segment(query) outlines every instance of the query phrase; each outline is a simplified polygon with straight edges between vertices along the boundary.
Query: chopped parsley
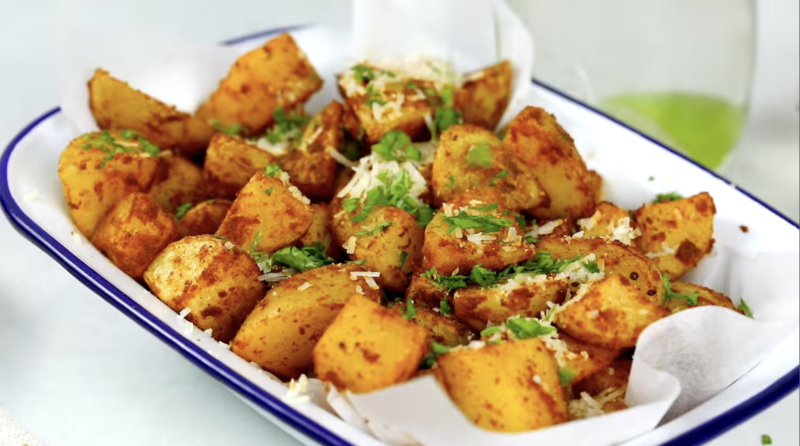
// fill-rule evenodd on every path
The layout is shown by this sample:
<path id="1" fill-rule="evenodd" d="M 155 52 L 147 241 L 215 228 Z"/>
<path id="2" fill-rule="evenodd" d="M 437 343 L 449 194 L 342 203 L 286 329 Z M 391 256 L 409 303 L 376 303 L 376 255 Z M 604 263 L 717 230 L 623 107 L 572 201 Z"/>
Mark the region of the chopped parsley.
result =
<path id="1" fill-rule="evenodd" d="M 230 241 L 227 238 L 220 235 L 214 234 L 208 234 L 212 237 L 225 241 Z M 258 233 L 255 235 L 258 236 Z"/>
<path id="2" fill-rule="evenodd" d="M 501 328 L 500 326 L 493 326 L 485 329 L 480 332 L 480 336 L 483 337 L 487 337 L 497 333 L 500 333 L 502 329 Z"/>
<path id="3" fill-rule="evenodd" d="M 378 233 L 382 232 L 383 229 L 392 225 L 392 223 L 388 221 L 383 221 L 373 228 L 374 229 L 358 232 L 353 235 L 358 236 L 373 236 L 376 232 Z"/>
<path id="4" fill-rule="evenodd" d="M 503 170 L 497 174 L 490 180 L 489 185 L 491 187 L 495 186 L 497 180 L 505 177 L 509 175 L 509 173 L 507 170 Z"/>
<path id="5" fill-rule="evenodd" d="M 517 222 L 521 228 L 525 229 L 525 228 L 527 224 L 525 217 L 521 215 L 518 215 L 514 217 Z"/>
<path id="6" fill-rule="evenodd" d="M 773 444 L 772 440 L 770 436 L 766 434 L 763 434 L 761 437 L 761 444 L 764 445 L 771 445 Z"/>
<path id="7" fill-rule="evenodd" d="M 265 190 L 265 194 L 270 195 L 271 195 L 274 190 L 274 186 L 272 187 L 271 187 Z"/>
<path id="8" fill-rule="evenodd" d="M 515 318 L 511 319 L 508 319 L 505 324 L 509 331 L 513 332 L 517 339 L 522 340 L 547 335 L 555 332 L 556 328 L 554 327 L 543 325 L 536 319 L 530 318 Z"/>
<path id="9" fill-rule="evenodd" d="M 223 126 L 217 119 L 213 119 L 208 122 L 217 132 L 233 136 L 237 136 L 240 134 L 248 135 L 248 129 L 244 125 L 239 123 L 235 123 L 227 127 Z"/>
<path id="10" fill-rule="evenodd" d="M 405 88 L 408 89 L 418 89 L 419 87 L 415 82 L 411 81 L 410 81 L 405 84 Z"/>
<path id="11" fill-rule="evenodd" d="M 568 385 L 572 380 L 574 377 L 574 372 L 573 372 L 568 369 L 564 369 L 559 367 L 557 372 L 558 374 L 561 385 L 564 386 Z"/>
<path id="12" fill-rule="evenodd" d="M 470 281 L 481 286 L 485 288 L 490 287 L 496 284 L 498 279 L 498 275 L 494 271 L 484 268 L 480 264 L 473 267 L 469 276 Z"/>
<path id="13" fill-rule="evenodd" d="M 485 233 L 497 233 L 503 228 L 512 227 L 514 220 L 507 218 L 500 218 L 489 215 L 470 215 L 465 211 L 462 210 L 456 215 L 444 218 L 444 223 L 450 225 L 446 233 L 450 234 L 458 228 L 465 229 L 480 229 Z"/>
<path id="14" fill-rule="evenodd" d="M 448 182 L 446 186 L 448 188 L 453 188 L 455 184 L 455 177 L 452 175 L 451 174 L 448 178 Z"/>
<path id="15" fill-rule="evenodd" d="M 441 314 L 446 315 L 452 314 L 452 311 L 448 301 L 446 297 L 440 301 L 439 309 Z"/>
<path id="16" fill-rule="evenodd" d="M 265 269 L 271 269 L 272 263 L 270 256 L 266 253 L 260 252 L 257 250 L 260 238 L 260 233 L 261 232 L 257 231 L 254 236 L 251 246 L 250 250 L 248 253 L 253 259 L 257 265 L 265 265 Z"/>
<path id="17" fill-rule="evenodd" d="M 420 277 L 428 279 L 434 286 L 443 289 L 445 289 L 448 293 L 453 290 L 467 287 L 467 282 L 468 276 L 460 275 L 450 275 L 442 276 L 438 274 L 436 268 L 432 268 L 425 271 Z"/>
<path id="18" fill-rule="evenodd" d="M 739 305 L 736 307 L 740 310 L 748 317 L 752 319 L 753 318 L 754 318 L 750 308 L 749 307 L 745 300 L 742 298 Z"/>
<path id="19" fill-rule="evenodd" d="M 492 167 L 494 161 L 494 157 L 490 146 L 486 143 L 480 143 L 472 146 L 469 150 L 466 156 L 469 168 L 475 168 L 479 167 L 484 169 Z"/>
<path id="20" fill-rule="evenodd" d="M 391 130 L 383 135 L 377 144 L 372 145 L 371 150 L 387 161 L 397 161 L 401 162 L 409 159 L 417 161 L 421 161 L 421 152 L 413 145 L 410 137 L 405 133 L 399 130 Z"/>
<path id="21" fill-rule="evenodd" d="M 402 270 L 406 262 L 408 256 L 408 252 L 404 251 L 402 251 L 400 255 L 398 268 Z"/>
<path id="22" fill-rule="evenodd" d="M 176 216 L 176 220 L 180 221 L 185 215 L 192 206 L 192 202 L 188 202 L 183 204 L 177 208 L 175 216 Z"/>
<path id="23" fill-rule="evenodd" d="M 472 206 L 468 209 L 473 210 L 483 212 L 490 212 L 495 210 L 498 208 L 499 204 L 495 203 L 491 204 L 482 206 Z"/>
<path id="24" fill-rule="evenodd" d="M 274 253 L 271 258 L 272 262 L 284 265 L 295 269 L 299 271 L 303 271 L 327 265 L 333 264 L 334 260 L 324 254 L 325 247 L 320 243 L 312 245 L 307 245 L 300 248 L 292 246 L 283 248 Z"/>
<path id="25" fill-rule="evenodd" d="M 598 265 L 593 261 L 586 261 L 588 262 L 583 262 L 582 264 L 585 269 L 591 273 L 599 273 L 600 269 Z"/>
<path id="26" fill-rule="evenodd" d="M 296 111 L 293 111 L 289 114 L 286 113 L 282 106 L 273 112 L 274 125 L 267 132 L 265 137 L 269 143 L 276 144 L 285 140 L 299 137 L 299 131 L 311 118 L 307 117 Z"/>
<path id="27" fill-rule="evenodd" d="M 670 300 L 675 299 L 683 299 L 686 301 L 687 305 L 694 306 L 698 304 L 698 293 L 682 294 L 673 292 L 671 286 L 670 280 L 667 274 L 662 273 L 662 280 L 664 287 L 665 291 L 664 304 Z"/>
<path id="28" fill-rule="evenodd" d="M 375 79 L 375 73 L 373 69 L 369 67 L 362 64 L 358 64 L 352 68 L 354 77 L 358 82 L 363 84 L 366 81 L 370 81 Z"/>
<path id="29" fill-rule="evenodd" d="M 659 203 L 670 202 L 678 200 L 685 198 L 679 194 L 675 192 L 668 192 L 670 193 L 657 194 L 656 199 L 651 203 Z"/>
<path id="30" fill-rule="evenodd" d="M 356 210 L 361 200 L 357 197 L 351 197 L 343 200 L 342 203 L 343 207 L 347 213 L 351 213 Z"/>
<path id="31" fill-rule="evenodd" d="M 537 243 L 540 241 L 539 239 L 532 236 L 525 236 L 523 240 L 529 243 Z"/>
<path id="32" fill-rule="evenodd" d="M 371 84 L 367 86 L 367 98 L 364 103 L 365 105 L 370 106 L 374 103 L 380 105 L 385 105 L 387 102 L 383 98 L 382 94 L 375 90 L 374 86 Z"/>
<path id="33" fill-rule="evenodd" d="M 454 92 L 452 88 L 446 85 L 441 91 L 439 95 L 440 105 L 435 109 L 433 122 L 436 131 L 440 133 L 443 132 L 452 125 L 459 124 L 461 123 L 461 115 L 459 111 L 454 109 Z M 431 96 L 436 94 L 430 95 L 427 89 L 425 93 Z"/>
<path id="34" fill-rule="evenodd" d="M 359 265 L 363 265 L 366 263 L 367 259 L 361 259 L 359 260 L 352 260 L 345 262 L 347 263 L 351 263 Z"/>
<path id="35" fill-rule="evenodd" d="M 416 315 L 417 311 L 416 307 L 415 307 L 412 299 L 408 299 L 406 306 L 404 308 L 402 316 L 405 319 L 411 319 Z"/>
<path id="36" fill-rule="evenodd" d="M 132 140 L 136 139 L 137 135 L 138 134 L 134 131 L 129 129 L 127 129 L 119 131 L 120 136 L 124 139 L 128 140 Z"/>
<path id="37" fill-rule="evenodd" d="M 281 167 L 275 164 L 268 164 L 265 169 L 264 174 L 265 176 L 274 177 L 279 173 L 282 171 Z"/>
<path id="38" fill-rule="evenodd" d="M 449 353 L 451 349 L 445 345 L 432 341 L 431 344 L 431 351 L 423 360 L 420 365 L 420 368 L 427 369 L 431 368 L 434 364 L 439 356 Z"/>
<path id="39" fill-rule="evenodd" d="M 433 209 L 428 205 L 420 202 L 409 194 L 413 186 L 413 182 L 407 170 L 404 169 L 394 175 L 387 171 L 383 171 L 377 176 L 384 184 L 367 191 L 361 210 L 350 221 L 359 222 L 366 219 L 375 206 L 390 206 L 402 209 L 415 217 L 420 226 L 426 226 L 433 219 Z M 343 201 L 346 210 L 354 211 L 358 205 L 359 198 L 352 197 Z"/>
<path id="40" fill-rule="evenodd" d="M 98 166 L 99 169 L 104 168 L 108 162 L 114 159 L 117 154 L 129 153 L 133 154 L 140 153 L 146 153 L 153 157 L 158 156 L 161 152 L 159 147 L 146 139 L 145 137 L 138 135 L 133 130 L 123 130 L 119 132 L 121 138 L 128 140 L 137 140 L 138 144 L 138 148 L 129 144 L 122 144 L 108 131 L 103 131 L 98 135 L 91 136 L 87 134 L 82 137 L 85 143 L 82 147 L 83 150 L 97 149 L 106 154 Z"/>

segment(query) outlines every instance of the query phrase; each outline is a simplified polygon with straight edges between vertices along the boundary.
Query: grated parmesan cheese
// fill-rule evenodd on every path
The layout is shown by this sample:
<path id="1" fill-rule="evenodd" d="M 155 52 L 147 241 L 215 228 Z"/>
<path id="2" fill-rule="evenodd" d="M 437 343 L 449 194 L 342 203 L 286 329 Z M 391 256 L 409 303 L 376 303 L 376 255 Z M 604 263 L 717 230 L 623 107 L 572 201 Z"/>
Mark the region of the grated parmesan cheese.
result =
<path id="1" fill-rule="evenodd" d="M 357 164 L 347 158 L 333 147 L 327 146 L 324 151 L 329 154 L 334 160 L 346 167 L 353 167 Z"/>
<path id="2" fill-rule="evenodd" d="M 360 285 L 356 287 L 355 291 L 359 294 L 360 294 L 364 295 L 365 293 L 362 287 Z"/>
<path id="3" fill-rule="evenodd" d="M 366 276 L 365 281 L 370 288 L 375 289 L 379 289 L 379 287 L 376 281 L 371 277 L 367 277 Z"/>
<path id="4" fill-rule="evenodd" d="M 353 236 L 351 236 L 343 247 L 344 248 L 345 248 L 347 254 L 354 254 L 356 247 L 357 238 Z"/>
<path id="5" fill-rule="evenodd" d="M 534 225 L 530 231 L 526 233 L 526 237 L 532 237 L 536 238 L 541 235 L 551 234 L 555 229 L 557 227 L 563 223 L 563 219 L 560 219 L 551 221 L 540 226 Z"/>
<path id="6" fill-rule="evenodd" d="M 299 291 L 303 291 L 311 287 L 313 285 L 308 282 L 305 282 L 296 289 Z"/>
<path id="7" fill-rule="evenodd" d="M 218 344 L 223 348 L 227 350 L 230 350 L 230 345 L 226 343 L 224 343 L 220 341 L 218 341 Z"/>
<path id="8" fill-rule="evenodd" d="M 380 273 L 378 272 L 364 271 L 353 271 L 350 273 L 351 277 L 380 277 Z"/>
<path id="9" fill-rule="evenodd" d="M 573 400 L 568 403 L 568 409 L 572 419 L 580 419 L 601 416 L 606 413 L 603 409 L 604 405 L 622 396 L 625 392 L 625 388 L 619 388 L 611 387 L 592 397 L 586 392 L 580 392 L 580 398 Z"/>
<path id="10" fill-rule="evenodd" d="M 482 246 L 482 242 L 487 241 L 493 241 L 497 239 L 495 236 L 487 235 L 482 234 L 480 231 L 476 233 L 467 235 L 467 240 L 472 243 L 480 247 Z"/>
<path id="11" fill-rule="evenodd" d="M 235 245 L 231 242 L 230 241 L 226 241 L 223 246 L 228 249 L 233 249 Z"/>
<path id="12" fill-rule="evenodd" d="M 187 315 L 191 313 L 191 308 L 189 308 L 187 307 L 180 311 L 180 312 L 177 316 L 178 319 L 184 319 Z"/>
<path id="13" fill-rule="evenodd" d="M 650 258 L 663 257 L 661 256 L 671 255 L 676 253 L 677 246 L 675 247 L 670 247 L 666 242 L 662 242 L 662 247 L 663 251 L 662 252 L 650 253 L 646 253 L 645 255 Z"/>
<path id="14" fill-rule="evenodd" d="M 292 379 L 287 386 L 287 392 L 282 398 L 282 400 L 288 403 L 302 403 L 310 401 L 310 396 L 307 395 L 309 382 L 306 375 L 302 374 L 297 381 Z"/>
<path id="15" fill-rule="evenodd" d="M 213 330 L 212 328 L 209 328 L 205 330 L 204 329 L 203 333 L 210 337 L 212 336 Z"/>

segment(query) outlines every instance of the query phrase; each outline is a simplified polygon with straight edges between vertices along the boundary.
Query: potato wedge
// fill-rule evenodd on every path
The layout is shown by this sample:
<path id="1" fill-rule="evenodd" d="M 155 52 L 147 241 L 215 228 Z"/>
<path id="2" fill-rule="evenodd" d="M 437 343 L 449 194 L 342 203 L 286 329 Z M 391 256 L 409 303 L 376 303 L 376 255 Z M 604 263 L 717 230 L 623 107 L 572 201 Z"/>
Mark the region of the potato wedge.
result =
<path id="1" fill-rule="evenodd" d="M 621 353 L 621 349 L 608 349 L 581 342 L 562 331 L 558 333 L 557 340 L 545 343 L 555 356 L 560 366 L 562 379 L 569 378 L 568 383 L 573 386 L 590 376 L 606 369 Z"/>
<path id="2" fill-rule="evenodd" d="M 182 216 L 178 220 L 178 227 L 182 237 L 210 234 L 216 233 L 225 217 L 232 204 L 232 201 L 218 199 L 214 199 L 201 202 L 193 206 Z"/>
<path id="3" fill-rule="evenodd" d="M 568 217 L 579 218 L 590 216 L 593 210 L 596 184 L 576 148 L 572 139 L 558 123 L 554 116 L 537 107 L 527 107 L 512 120 L 503 142 L 510 145 L 518 157 L 533 171 L 542 187 L 550 199 L 549 205 L 539 207 L 532 211 L 533 215 L 540 218 L 553 219 Z"/>
<path id="4" fill-rule="evenodd" d="M 300 48 L 289 34 L 282 34 L 267 42 L 262 46 L 239 57 L 217 89 L 197 111 L 196 116 L 200 119 L 227 128 L 239 124 L 244 126 L 251 135 L 260 134 L 274 122 L 273 113 L 281 107 L 288 109 L 305 102 L 322 87 L 323 82 Z"/>
<path id="5" fill-rule="evenodd" d="M 324 254 L 336 260 L 340 258 L 342 253 L 341 246 L 334 242 L 332 231 L 332 217 L 329 206 L 324 203 L 315 203 L 310 205 L 313 213 L 312 222 L 308 230 L 296 244 L 299 247 L 314 245 L 318 243 L 322 244 Z"/>
<path id="6" fill-rule="evenodd" d="M 634 244 L 634 239 L 641 236 L 641 231 L 639 230 L 635 220 L 631 220 L 630 215 L 627 210 L 621 208 L 611 203 L 603 201 L 597 204 L 594 214 L 590 217 L 578 220 L 578 226 L 583 232 L 583 237 L 600 237 L 617 240 L 626 245 L 630 246 Z"/>
<path id="7" fill-rule="evenodd" d="M 403 382 L 416 372 L 429 344 L 428 334 L 426 330 L 404 319 L 396 312 L 383 307 L 360 294 L 353 294 L 320 339 L 313 351 L 314 370 L 320 380 L 332 383 L 338 390 L 349 390 L 355 393 L 365 393 Z"/>
<path id="8" fill-rule="evenodd" d="M 704 256 L 710 252 L 714 244 L 713 233 L 713 219 L 716 212 L 713 199 L 709 194 L 704 192 L 695 196 L 670 202 L 647 204 L 638 209 L 635 214 L 642 235 L 637 241 L 638 248 L 652 258 L 660 270 L 668 275 L 671 280 L 678 280 L 687 272 L 695 267 Z"/>
<path id="9" fill-rule="evenodd" d="M 186 203 L 195 203 L 210 198 L 206 190 L 206 186 L 201 169 L 190 161 L 180 156 L 164 156 L 163 161 L 165 167 L 148 192 L 160 206 L 170 213 L 174 213 L 180 206 Z"/>
<path id="10" fill-rule="evenodd" d="M 466 75 L 462 88 L 467 93 L 462 110 L 462 118 L 465 123 L 477 125 L 490 130 L 495 129 L 506 109 L 510 100 L 513 74 L 511 63 L 506 59 L 497 64 Z"/>
<path id="11" fill-rule="evenodd" d="M 238 195 L 217 232 L 218 235 L 226 238 L 243 249 L 250 250 L 254 247 L 255 251 L 270 254 L 282 248 L 293 244 L 305 234 L 313 221 L 313 214 L 307 198 L 303 197 L 296 188 L 289 183 L 284 172 L 276 171 L 271 176 L 261 172 L 256 173 Z"/>
<path id="12" fill-rule="evenodd" d="M 161 208 L 151 196 L 141 193 L 133 193 L 124 198 L 101 220 L 91 240 L 94 246 L 125 273 L 135 280 L 142 281 L 144 272 L 150 264 L 167 245 L 178 240 L 180 236 L 174 217 Z"/>
<path id="13" fill-rule="evenodd" d="M 485 329 L 489 321 L 497 325 L 503 322 L 512 316 L 517 315 L 524 317 L 540 317 L 541 313 L 548 310 L 548 302 L 559 303 L 563 302 L 569 287 L 563 280 L 553 279 L 541 282 L 525 283 L 520 284 L 510 281 L 493 288 L 485 288 L 475 285 L 456 290 L 453 296 L 453 309 L 455 315 L 466 323 L 474 330 L 479 331 Z"/>
<path id="14" fill-rule="evenodd" d="M 504 144 L 490 131 L 474 125 L 452 125 L 440 137 L 433 164 L 431 182 L 434 192 L 434 201 L 437 206 L 453 200 L 466 191 L 480 187 L 498 189 L 503 206 L 514 211 L 531 210 L 539 206 L 547 206 L 548 200 L 534 173 L 510 147 Z"/>
<path id="15" fill-rule="evenodd" d="M 243 139 L 218 132 L 212 139 L 207 150 L 203 168 L 203 173 L 213 196 L 228 199 L 234 199 L 236 195 L 247 183 L 256 172 L 263 171 L 267 165 L 277 162 L 275 157 L 270 152 L 261 149 Z"/>
<path id="16" fill-rule="evenodd" d="M 186 237 L 170 245 L 160 253 L 144 273 L 144 280 L 155 295 L 177 313 L 189 308 L 190 312 L 185 318 L 202 330 L 212 329 L 212 338 L 227 343 L 236 333 L 240 326 L 259 300 L 264 296 L 264 283 L 258 280 L 261 271 L 250 256 L 244 251 L 210 235 Z"/>
<path id="17" fill-rule="evenodd" d="M 525 340 L 485 346 L 479 349 L 461 349 L 438 357 L 437 376 L 450 397 L 468 419 L 482 428 L 493 431 L 518 432 L 543 428 L 567 421 L 567 410 L 562 387 L 559 380 L 557 364 L 543 342 L 536 337 Z"/>
<path id="18" fill-rule="evenodd" d="M 653 303 L 660 304 L 664 301 L 664 289 L 660 273 L 653 263 L 646 257 L 636 250 L 617 241 L 609 241 L 599 238 L 594 238 L 572 237 L 574 238 L 558 238 L 544 239 L 535 245 L 538 251 L 549 252 L 553 259 L 571 259 L 578 255 L 585 256 L 591 253 L 595 254 L 597 264 L 602 266 L 606 275 L 619 274 L 629 279 L 636 288 Z"/>
<path id="19" fill-rule="evenodd" d="M 71 141 L 62 154 L 59 161 L 58 174 L 61 180 L 66 201 L 75 224 L 84 236 L 91 237 L 100 221 L 124 197 L 134 192 L 147 192 L 163 167 L 161 158 L 145 155 L 138 141 L 125 139 L 117 132 L 104 131 L 88 133 Z"/>
<path id="20" fill-rule="evenodd" d="M 349 296 L 356 292 L 356 288 L 360 286 L 365 298 L 373 302 L 380 302 L 382 295 L 380 291 L 364 286 L 363 280 L 353 281 L 350 272 L 364 270 L 360 265 L 346 264 L 342 265 L 330 265 L 305 271 L 282 281 L 268 291 L 266 295 L 257 305 L 244 322 L 231 343 L 231 350 L 245 360 L 257 363 L 266 370 L 285 380 L 295 379 L 312 368 L 312 350 L 325 331 L 344 306 Z"/>
<path id="21" fill-rule="evenodd" d="M 559 328 L 579 340 L 592 345 L 613 349 L 634 347 L 641 332 L 650 324 L 668 315 L 662 306 L 650 301 L 626 278 L 618 274 L 614 274 L 586 286 L 563 309 L 555 314 L 554 321 Z"/>
<path id="22" fill-rule="evenodd" d="M 165 104 L 113 77 L 106 71 L 98 68 L 88 83 L 89 97 L 89 106 L 99 128 L 103 130 L 121 130 L 130 129 L 140 133 L 163 150 L 172 150 L 183 155 L 190 156 L 205 150 L 215 130 L 209 124 L 186 113 L 178 111 L 175 107 Z"/>
<path id="23" fill-rule="evenodd" d="M 423 248 L 423 269 L 436 268 L 440 275 L 449 275 L 457 269 L 463 274 L 468 274 L 474 266 L 479 264 L 488 269 L 497 270 L 513 264 L 519 263 L 531 257 L 533 253 L 532 245 L 522 240 L 522 228 L 511 216 L 502 214 L 506 209 L 502 205 L 497 189 L 475 189 L 464 194 L 444 206 L 436 215 L 425 231 L 425 240 Z M 496 239 L 472 243 L 468 239 L 467 230 L 455 229 L 455 225 L 447 223 L 448 213 L 455 217 L 475 221 L 473 216 L 459 217 L 462 212 L 476 215 L 481 218 L 489 218 L 498 219 L 508 226 L 500 229 L 501 231 L 485 235 Z M 512 227 L 516 235 L 511 243 L 499 243 L 508 239 Z M 493 210 L 487 211 L 470 210 L 469 207 L 480 208 L 487 206 Z M 475 228 L 476 233 L 487 230 L 485 228 Z M 460 211 L 463 207 L 468 211 Z M 451 227 L 456 230 L 451 232 Z M 462 237 L 458 236 L 461 231 Z"/>
<path id="24" fill-rule="evenodd" d="M 689 305 L 686 299 L 671 299 L 665 302 L 665 307 L 670 313 L 674 313 L 692 308 L 703 306 L 716 306 L 728 308 L 741 314 L 745 314 L 742 310 L 738 309 L 726 295 L 702 286 L 693 284 L 687 282 L 675 281 L 670 284 L 673 293 L 684 294 L 690 294 L 695 293 L 698 295 L 697 300 L 697 305 Z"/>

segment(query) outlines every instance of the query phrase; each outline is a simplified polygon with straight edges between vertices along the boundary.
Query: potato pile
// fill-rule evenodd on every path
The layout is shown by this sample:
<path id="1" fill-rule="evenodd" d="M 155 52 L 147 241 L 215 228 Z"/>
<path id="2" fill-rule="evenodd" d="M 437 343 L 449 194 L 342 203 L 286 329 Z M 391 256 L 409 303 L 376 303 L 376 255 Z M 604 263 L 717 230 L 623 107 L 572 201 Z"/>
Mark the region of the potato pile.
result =
<path id="1" fill-rule="evenodd" d="M 432 373 L 466 417 L 485 429 L 511 432 L 526 431 L 625 408 L 624 399 L 633 348 L 645 327 L 669 314 L 702 305 L 718 305 L 738 311 L 725 295 L 679 280 L 713 248 L 714 201 L 706 192 L 687 198 L 668 193 L 632 212 L 602 200 L 602 177 L 587 168 L 572 139 L 552 115 L 539 108 L 526 107 L 500 132 L 494 131 L 510 100 L 512 71 L 508 61 L 462 76 L 438 60 L 356 64 L 337 76 L 343 102 L 333 101 L 315 116 L 307 116 L 303 105 L 322 85 L 322 79 L 289 34 L 283 34 L 239 58 L 219 87 L 193 115 L 180 112 L 98 69 L 88 85 L 91 109 L 101 130 L 78 137 L 65 148 L 58 165 L 65 197 L 77 229 L 126 274 L 148 287 L 162 301 L 243 358 L 286 380 L 312 374 L 344 391 L 369 392 Z"/>

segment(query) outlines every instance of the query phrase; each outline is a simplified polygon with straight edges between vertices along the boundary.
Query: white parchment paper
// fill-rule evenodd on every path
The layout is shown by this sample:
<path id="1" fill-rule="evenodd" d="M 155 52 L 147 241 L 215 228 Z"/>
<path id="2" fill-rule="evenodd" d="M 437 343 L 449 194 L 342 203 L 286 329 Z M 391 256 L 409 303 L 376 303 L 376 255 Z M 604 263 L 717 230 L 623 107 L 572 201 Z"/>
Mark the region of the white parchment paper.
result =
<path id="1" fill-rule="evenodd" d="M 755 366 L 778 340 L 797 328 L 798 292 L 796 273 L 800 267 L 797 254 L 742 249 L 734 244 L 718 243 L 713 252 L 685 280 L 713 288 L 731 296 L 735 303 L 745 296 L 756 317 L 755 321 L 723 308 L 700 308 L 673 315 L 650 326 L 639 338 L 626 399 L 630 409 L 593 419 L 571 422 L 539 431 L 516 434 L 491 433 L 474 426 L 462 415 L 435 381 L 429 376 L 365 395 L 323 391 L 321 383 L 313 382 L 311 399 L 359 430 L 368 432 L 390 445 L 424 445 L 477 444 L 507 445 L 540 444 L 603 445 L 619 443 L 656 427 L 659 423 L 686 412 L 722 390 Z M 515 75 L 512 102 L 502 120 L 509 121 L 523 106 L 541 103 L 530 87 L 534 50 L 528 31 L 508 7 L 500 0 L 441 0 L 433 1 L 393 0 L 354 0 L 354 23 L 347 50 L 336 46 L 346 42 L 297 33 L 296 38 L 322 76 L 326 86 L 308 105 L 312 113 L 336 96 L 335 74 L 344 67 L 344 60 L 392 56 L 426 55 L 448 59 L 461 71 L 474 70 L 506 58 L 512 61 Z M 64 46 L 61 75 L 62 91 L 61 108 L 74 127 L 75 135 L 97 129 L 88 106 L 86 83 L 96 68 L 101 68 L 147 93 L 186 112 L 193 112 L 215 88 L 237 56 L 248 49 L 137 37 L 88 34 L 73 34 Z M 787 280 L 787 271 L 795 277 Z"/>

